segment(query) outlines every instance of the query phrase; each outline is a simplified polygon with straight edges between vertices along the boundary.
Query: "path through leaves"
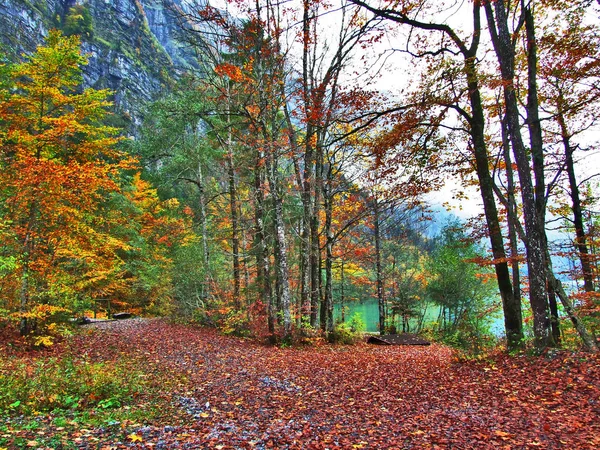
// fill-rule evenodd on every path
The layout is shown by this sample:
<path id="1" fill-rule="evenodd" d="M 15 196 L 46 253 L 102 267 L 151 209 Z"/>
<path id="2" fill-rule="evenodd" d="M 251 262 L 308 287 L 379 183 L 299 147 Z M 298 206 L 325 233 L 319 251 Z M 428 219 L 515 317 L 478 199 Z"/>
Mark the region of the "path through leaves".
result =
<path id="1" fill-rule="evenodd" d="M 269 347 L 245 340 L 217 335 L 215 331 L 168 323 L 158 320 L 130 320 L 97 326 L 94 332 L 77 338 L 72 347 L 79 352 L 86 352 L 91 359 L 128 358 L 135 364 L 142 364 L 149 377 L 164 387 L 161 395 L 165 408 L 162 418 L 149 423 L 120 424 L 117 431 L 101 428 L 77 434 L 77 445 L 83 448 L 292 448 L 296 449 L 357 448 L 448 448 L 469 449 L 492 448 L 600 448 L 600 410 L 598 357 L 563 352 L 551 358 L 511 357 L 500 355 L 484 362 L 456 362 L 448 348 L 436 344 L 429 347 L 333 346 L 308 347 L 304 349 Z"/>

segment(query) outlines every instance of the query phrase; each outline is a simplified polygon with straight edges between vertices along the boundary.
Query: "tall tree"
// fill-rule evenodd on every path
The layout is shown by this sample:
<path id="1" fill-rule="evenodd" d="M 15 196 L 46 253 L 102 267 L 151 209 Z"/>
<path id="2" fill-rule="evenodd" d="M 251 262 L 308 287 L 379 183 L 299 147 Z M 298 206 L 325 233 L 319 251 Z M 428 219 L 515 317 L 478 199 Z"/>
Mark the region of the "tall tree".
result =
<path id="1" fill-rule="evenodd" d="M 420 12 L 428 10 L 419 2 L 407 2 L 400 5 L 386 4 L 382 7 L 375 7 L 360 0 L 351 0 L 356 4 L 360 5 L 372 13 L 391 21 L 434 34 L 439 33 L 449 40 L 453 47 L 447 45 L 444 39 L 440 47 L 432 49 L 428 48 L 416 53 L 426 56 L 458 53 L 462 59 L 462 73 L 465 79 L 467 88 L 465 94 L 468 98 L 469 110 L 462 108 L 454 102 L 447 106 L 456 110 L 467 122 L 473 150 L 473 156 L 487 224 L 499 289 L 502 299 L 508 348 L 515 348 L 521 345 L 523 335 L 521 305 L 515 297 L 512 287 L 497 208 L 494 196 L 493 181 L 490 175 L 488 153 L 485 136 L 485 119 L 480 88 L 480 78 L 477 66 L 477 56 L 481 35 L 481 2 L 473 2 L 472 11 L 472 20 L 473 28 L 470 40 L 461 38 L 453 28 L 446 24 L 426 21 L 418 18 Z"/>
<path id="2" fill-rule="evenodd" d="M 0 169 L 3 181 L 2 202 L 3 216 L 10 218 L 9 232 L 1 235 L 4 248 L 13 251 L 17 258 L 17 268 L 12 276 L 18 279 L 21 319 L 21 334 L 31 331 L 26 315 L 36 303 L 59 303 L 64 300 L 56 291 L 52 281 L 68 273 L 68 269 L 76 260 L 97 258 L 106 248 L 96 246 L 104 240 L 106 245 L 114 241 L 103 237 L 100 227 L 99 206 L 105 197 L 105 193 L 120 190 L 117 182 L 119 171 L 132 165 L 114 148 L 117 140 L 114 136 L 116 130 L 100 124 L 106 114 L 108 92 L 82 88 L 81 66 L 86 63 L 86 57 L 79 51 L 79 40 L 75 37 L 64 38 L 59 32 L 50 32 L 44 47 L 40 47 L 27 61 L 14 67 L 11 73 L 10 90 L 2 92 L 0 105 L 2 160 Z"/>
<path id="3" fill-rule="evenodd" d="M 585 143 L 585 136 L 591 128 L 597 126 L 600 95 L 596 85 L 600 72 L 600 61 L 596 56 L 600 45 L 597 26 L 584 23 L 585 15 L 583 9 L 561 2 L 556 6 L 563 10 L 561 20 L 555 21 L 550 27 L 542 30 L 543 34 L 540 38 L 540 95 L 542 100 L 541 109 L 554 120 L 546 122 L 545 130 L 548 136 L 549 146 L 556 145 L 563 148 L 556 157 L 559 165 L 558 171 L 566 173 L 567 181 L 565 190 L 570 200 L 571 218 L 575 236 L 575 247 L 579 257 L 584 288 L 586 292 L 594 292 L 594 285 L 590 251 L 583 218 L 584 210 L 576 165 L 577 159 L 590 148 Z M 560 207 L 553 209 L 560 212 Z"/>
<path id="4" fill-rule="evenodd" d="M 556 305 L 549 302 L 548 289 L 557 294 L 587 349 L 594 352 L 598 348 L 577 316 L 568 297 L 554 273 L 545 230 L 546 202 L 546 187 L 543 142 L 539 116 L 539 100 L 537 90 L 538 63 L 533 4 L 521 2 L 520 10 L 514 11 L 502 0 L 498 0 L 494 5 L 486 2 L 485 7 L 490 33 L 503 81 L 504 98 L 509 135 L 519 175 L 523 213 L 525 224 L 525 240 L 529 280 L 529 295 L 534 321 L 535 346 L 540 351 L 553 342 L 554 336 L 550 334 L 551 318 L 554 317 L 554 326 L 557 327 L 557 312 Z M 521 130 L 519 106 L 516 85 L 516 40 L 523 25 L 525 29 L 525 35 L 527 63 L 527 100 L 525 106 L 530 145 L 529 151 L 525 146 Z M 516 29 L 509 29 L 509 16 L 513 13 L 517 14 Z"/>

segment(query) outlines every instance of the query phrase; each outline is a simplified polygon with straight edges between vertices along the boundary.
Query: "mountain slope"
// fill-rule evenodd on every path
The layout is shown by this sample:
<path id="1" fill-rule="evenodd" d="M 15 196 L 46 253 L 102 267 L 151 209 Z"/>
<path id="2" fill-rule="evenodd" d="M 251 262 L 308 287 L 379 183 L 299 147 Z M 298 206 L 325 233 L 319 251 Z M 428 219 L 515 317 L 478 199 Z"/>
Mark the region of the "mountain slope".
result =
<path id="1" fill-rule="evenodd" d="M 84 70 L 84 78 L 86 86 L 97 88 L 108 88 L 115 92 L 114 99 L 118 125 L 131 129 L 139 123 L 143 103 L 156 97 L 167 88 L 181 71 L 193 64 L 193 52 L 178 41 L 180 0 L 93 0 L 85 2 L 70 0 L 3 0 L 0 4 L 0 45 L 3 52 L 12 60 L 17 60 L 34 51 L 37 45 L 42 44 L 49 29 L 60 28 L 67 34 L 79 34 L 82 38 L 82 48 L 89 56 L 89 64 Z"/>

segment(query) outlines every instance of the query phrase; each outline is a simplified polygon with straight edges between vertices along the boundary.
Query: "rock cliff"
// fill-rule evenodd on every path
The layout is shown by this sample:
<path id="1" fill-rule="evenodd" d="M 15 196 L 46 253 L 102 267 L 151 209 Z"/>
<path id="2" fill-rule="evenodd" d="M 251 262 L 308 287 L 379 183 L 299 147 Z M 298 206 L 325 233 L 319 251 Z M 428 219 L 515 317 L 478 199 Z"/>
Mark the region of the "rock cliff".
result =
<path id="1" fill-rule="evenodd" d="M 140 119 L 142 104 L 155 98 L 169 86 L 178 73 L 194 64 L 193 53 L 179 40 L 180 0 L 3 0 L 0 3 L 0 46 L 10 59 L 17 60 L 24 54 L 33 52 L 52 28 L 60 28 L 67 34 L 77 34 L 82 36 L 82 48 L 89 56 L 89 64 L 84 69 L 84 78 L 86 85 L 96 88 L 108 88 L 115 92 L 114 97 L 117 125 L 132 129 Z"/>

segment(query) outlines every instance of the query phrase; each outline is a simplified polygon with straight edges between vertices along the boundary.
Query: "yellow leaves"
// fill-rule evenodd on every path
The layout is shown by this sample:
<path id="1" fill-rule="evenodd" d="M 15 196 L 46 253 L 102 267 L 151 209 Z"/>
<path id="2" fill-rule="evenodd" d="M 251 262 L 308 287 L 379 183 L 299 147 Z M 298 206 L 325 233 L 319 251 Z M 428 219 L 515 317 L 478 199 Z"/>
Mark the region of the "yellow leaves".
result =
<path id="1" fill-rule="evenodd" d="M 37 336 L 34 340 L 34 345 L 40 347 L 49 347 L 53 345 L 54 341 L 52 337 L 50 336 Z"/>
<path id="2" fill-rule="evenodd" d="M 167 209 L 177 209 L 180 205 L 179 201 L 175 198 L 170 198 L 172 199 L 165 200 L 163 203 L 164 207 Z"/>
<path id="3" fill-rule="evenodd" d="M 39 304 L 32 307 L 29 311 L 23 312 L 14 313 L 13 316 L 18 319 L 23 318 L 30 319 L 45 320 L 53 315 L 64 312 L 68 312 L 69 311 L 65 308 L 48 304 Z"/>
<path id="4" fill-rule="evenodd" d="M 506 440 L 510 438 L 510 433 L 507 433 L 500 430 L 496 430 L 495 432 L 494 430 L 494 435 L 501 438 L 502 440 Z"/>
<path id="5" fill-rule="evenodd" d="M 349 261 L 344 263 L 344 276 L 347 277 L 354 278 L 364 276 L 368 275 L 367 274 L 366 270 L 355 263 Z M 331 270 L 336 280 L 340 280 L 342 275 L 341 272 L 341 266 L 336 266 Z"/>
<path id="6" fill-rule="evenodd" d="M 137 442 L 143 442 L 143 438 L 139 435 L 134 433 L 132 433 L 127 436 L 130 441 L 134 443 Z"/>

